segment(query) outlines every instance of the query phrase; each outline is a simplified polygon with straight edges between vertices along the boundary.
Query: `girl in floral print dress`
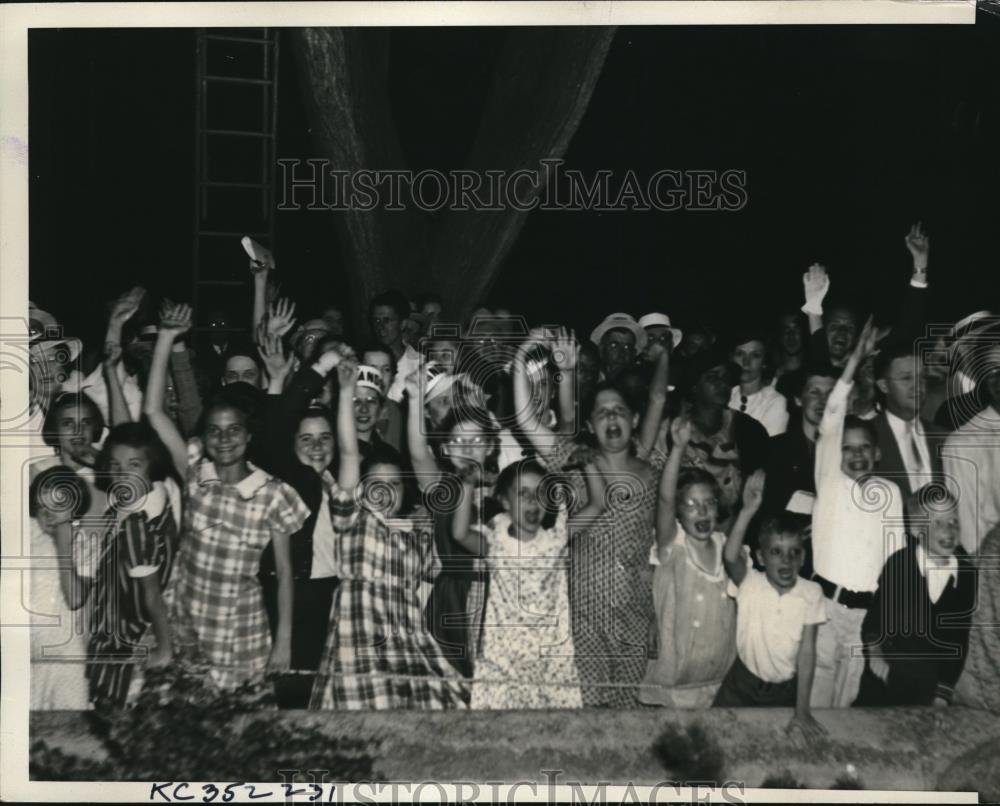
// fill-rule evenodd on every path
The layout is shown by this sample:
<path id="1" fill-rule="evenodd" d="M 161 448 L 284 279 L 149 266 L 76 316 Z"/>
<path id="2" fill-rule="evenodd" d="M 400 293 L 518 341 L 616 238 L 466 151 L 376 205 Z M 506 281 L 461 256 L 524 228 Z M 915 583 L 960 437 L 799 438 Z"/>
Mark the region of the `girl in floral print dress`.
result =
<path id="1" fill-rule="evenodd" d="M 208 667 L 208 683 L 221 690 L 232 690 L 246 683 L 262 683 L 265 673 L 286 671 L 290 665 L 292 610 L 292 576 L 288 536 L 300 529 L 310 513 L 293 488 L 250 464 L 245 457 L 251 438 L 248 413 L 224 392 L 205 406 L 202 436 L 206 456 L 189 458 L 188 446 L 163 408 L 163 393 L 167 364 L 174 340 L 190 328 L 192 310 L 186 305 L 167 306 L 163 310 L 144 405 L 145 414 L 168 448 L 176 468 L 185 480 L 186 502 L 181 542 L 170 597 L 170 617 L 176 635 L 174 649 L 182 662 Z M 258 578 L 260 556 L 269 543 L 273 543 L 278 580 L 278 625 L 273 645 Z"/>
<path id="2" fill-rule="evenodd" d="M 465 482 L 463 496 L 453 519 L 453 536 L 471 552 L 485 555 L 490 572 L 491 590 L 486 603 L 480 654 L 476 662 L 471 707 L 477 709 L 576 708 L 583 706 L 575 668 L 568 595 L 568 549 L 565 507 L 556 507 L 552 476 L 535 460 L 523 460 L 504 469 L 496 481 L 496 495 L 504 510 L 493 518 L 486 533 L 469 530 L 470 512 L 476 489 L 471 479 Z"/>
<path id="3" fill-rule="evenodd" d="M 410 495 L 401 473 L 402 457 L 388 445 L 377 446 L 361 464 L 354 418 L 354 399 L 358 369 L 352 359 L 342 359 L 338 366 L 339 388 L 337 431 L 340 459 L 337 484 L 330 500 L 331 518 L 337 538 L 334 554 L 341 583 L 335 594 L 328 637 L 310 705 L 311 709 L 440 709 L 465 707 L 469 692 L 457 671 L 446 661 L 432 635 L 425 629 L 419 585 L 430 577 L 433 555 L 432 524 L 426 511 L 409 506 Z"/>

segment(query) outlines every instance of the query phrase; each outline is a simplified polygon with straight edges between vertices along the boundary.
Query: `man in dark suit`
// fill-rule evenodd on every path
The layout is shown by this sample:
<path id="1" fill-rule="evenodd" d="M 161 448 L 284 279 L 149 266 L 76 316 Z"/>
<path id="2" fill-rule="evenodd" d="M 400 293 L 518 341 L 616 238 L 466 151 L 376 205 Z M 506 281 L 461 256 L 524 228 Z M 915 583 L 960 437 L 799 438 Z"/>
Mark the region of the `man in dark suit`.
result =
<path id="1" fill-rule="evenodd" d="M 876 429 L 880 454 L 874 472 L 895 482 L 907 498 L 925 485 L 943 479 L 940 450 L 946 437 L 933 423 L 919 417 L 925 384 L 924 371 L 918 355 L 914 352 L 912 344 L 893 340 L 891 344 L 886 344 L 877 356 L 875 366 L 876 382 L 884 400 L 883 410 L 872 421 Z"/>

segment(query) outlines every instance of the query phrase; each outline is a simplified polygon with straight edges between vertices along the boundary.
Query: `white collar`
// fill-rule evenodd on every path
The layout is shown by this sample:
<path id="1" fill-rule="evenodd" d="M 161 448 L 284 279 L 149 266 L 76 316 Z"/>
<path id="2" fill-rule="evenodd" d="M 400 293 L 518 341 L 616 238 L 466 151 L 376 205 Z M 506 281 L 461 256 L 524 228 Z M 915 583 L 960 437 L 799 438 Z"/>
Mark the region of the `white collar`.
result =
<path id="1" fill-rule="evenodd" d="M 916 435 L 922 435 L 922 430 L 920 426 L 919 416 L 910 421 L 906 421 L 894 414 L 886 407 L 885 412 L 888 424 L 894 433 L 898 435 L 905 435 L 911 428 Z"/>
<path id="2" fill-rule="evenodd" d="M 268 473 L 256 467 L 251 462 L 246 463 L 251 472 L 237 484 L 232 485 L 244 500 L 251 500 L 260 489 L 264 487 L 272 478 Z M 206 458 L 201 463 L 199 468 L 198 483 L 202 486 L 213 484 L 222 484 L 213 462 Z"/>
<path id="3" fill-rule="evenodd" d="M 146 515 L 147 519 L 152 520 L 160 516 L 166 507 L 168 500 L 166 487 L 162 481 L 155 481 L 145 495 L 130 504 L 122 505 L 115 507 L 118 519 L 122 520 L 132 514 L 140 512 Z"/>
<path id="4" fill-rule="evenodd" d="M 958 561 L 954 553 L 949 557 L 948 561 L 945 565 L 929 564 L 927 552 L 922 545 L 918 544 L 915 549 L 918 568 L 921 574 L 926 578 L 928 567 L 938 573 L 946 573 L 948 576 L 957 577 L 958 567 Z"/>

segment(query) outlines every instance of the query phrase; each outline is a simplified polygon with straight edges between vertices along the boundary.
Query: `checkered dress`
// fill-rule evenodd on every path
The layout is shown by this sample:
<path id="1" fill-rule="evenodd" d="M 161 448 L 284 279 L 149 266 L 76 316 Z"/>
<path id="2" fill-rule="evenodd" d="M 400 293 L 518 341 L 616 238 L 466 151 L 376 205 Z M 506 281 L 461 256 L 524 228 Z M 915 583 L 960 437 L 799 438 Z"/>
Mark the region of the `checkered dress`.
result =
<path id="1" fill-rule="evenodd" d="M 647 484 L 636 478 L 636 484 L 627 484 L 630 494 L 624 499 L 615 498 L 602 515 L 585 531 L 573 535 L 570 541 L 570 608 L 576 664 L 585 706 L 636 707 L 638 690 L 647 666 L 647 650 L 654 613 L 648 553 L 655 537 L 655 513 L 658 494 L 658 483 Z M 542 459 L 551 471 L 558 472 L 570 466 L 577 447 L 570 436 L 556 442 Z M 580 469 L 572 469 L 565 476 L 573 490 L 574 512 L 587 503 L 586 479 Z M 655 471 L 661 471 L 666 459 L 661 452 L 655 450 L 648 461 Z M 624 686 L 620 688 L 600 688 L 600 683 Z"/>
<path id="2" fill-rule="evenodd" d="M 224 690 L 263 678 L 272 645 L 258 575 L 260 556 L 275 534 L 292 534 L 300 529 L 310 513 L 293 488 L 250 464 L 251 474 L 235 485 L 222 484 L 211 461 L 205 459 L 189 467 L 184 529 L 170 600 L 171 616 L 176 633 L 176 651 L 181 662 L 209 666 L 209 682 Z"/>
<path id="3" fill-rule="evenodd" d="M 353 494 L 338 489 L 331 497 L 332 521 L 339 538 L 335 548 L 341 583 L 334 598 L 327 643 L 310 704 L 311 709 L 438 709 L 466 707 L 469 693 L 460 676 L 443 657 L 432 635 L 426 630 L 418 586 L 429 577 L 432 564 L 431 519 L 423 512 L 412 520 L 388 519 L 359 506 Z"/>

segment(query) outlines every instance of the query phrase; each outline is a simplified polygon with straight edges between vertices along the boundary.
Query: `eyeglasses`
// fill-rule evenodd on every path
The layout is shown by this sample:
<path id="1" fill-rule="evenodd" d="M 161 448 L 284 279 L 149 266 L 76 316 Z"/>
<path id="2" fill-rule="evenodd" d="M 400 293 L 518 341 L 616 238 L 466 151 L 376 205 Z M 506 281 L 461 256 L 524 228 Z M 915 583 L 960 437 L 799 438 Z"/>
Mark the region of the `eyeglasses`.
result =
<path id="1" fill-rule="evenodd" d="M 450 437 L 447 441 L 447 445 L 460 446 L 481 446 L 487 444 L 487 437 L 480 435 L 463 437 L 462 436 Z"/>
<path id="2" fill-rule="evenodd" d="M 698 511 L 703 508 L 707 510 L 718 509 L 718 499 L 714 498 L 710 498 L 700 502 L 692 499 L 688 499 L 679 503 L 682 510 L 689 511 Z"/>

